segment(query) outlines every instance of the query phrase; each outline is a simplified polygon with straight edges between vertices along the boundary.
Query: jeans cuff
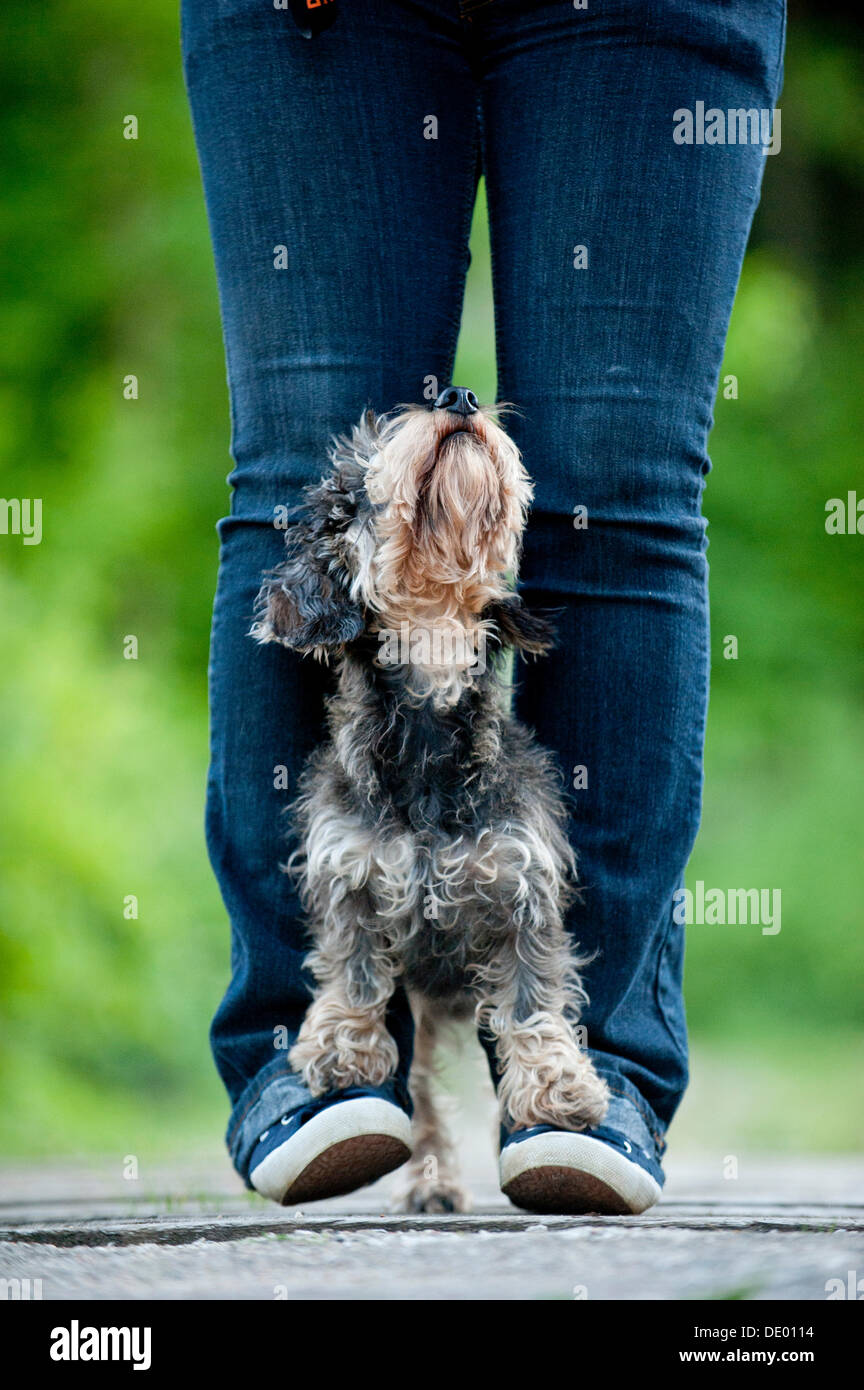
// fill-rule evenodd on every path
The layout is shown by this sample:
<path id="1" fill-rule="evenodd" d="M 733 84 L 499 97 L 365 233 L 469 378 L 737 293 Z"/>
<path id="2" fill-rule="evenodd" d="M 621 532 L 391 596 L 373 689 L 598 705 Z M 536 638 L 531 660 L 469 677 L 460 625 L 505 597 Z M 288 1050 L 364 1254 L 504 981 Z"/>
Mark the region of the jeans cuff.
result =
<path id="1" fill-rule="evenodd" d="M 261 1070 L 240 1096 L 232 1112 L 226 1136 L 226 1141 L 233 1164 L 247 1187 L 251 1187 L 248 1177 L 249 1160 L 260 1135 L 287 1113 L 311 1102 L 313 1097 L 301 1078 L 291 1070 L 286 1057 L 274 1059 Z"/>
<path id="2" fill-rule="evenodd" d="M 359 1095 L 375 1096 L 401 1108 L 410 1118 L 413 1108 L 406 1082 L 397 1074 L 379 1086 L 364 1085 L 347 1089 L 344 1093 L 332 1091 L 326 1095 L 314 1097 L 299 1076 L 290 1070 L 285 1059 L 276 1059 L 261 1070 L 237 1102 L 229 1124 L 226 1140 L 234 1166 L 246 1185 L 250 1189 L 249 1169 L 253 1153 L 261 1136 L 286 1116 L 305 1108 L 309 1111 L 304 1118 L 342 1099 L 355 1098 Z"/>
<path id="3" fill-rule="evenodd" d="M 616 1130 L 641 1149 L 659 1165 L 666 1150 L 666 1144 L 663 1127 L 651 1108 L 632 1083 L 615 1071 L 602 1068 L 595 1057 L 595 1068 L 606 1083 L 610 1093 L 609 1108 L 602 1125 Z"/>

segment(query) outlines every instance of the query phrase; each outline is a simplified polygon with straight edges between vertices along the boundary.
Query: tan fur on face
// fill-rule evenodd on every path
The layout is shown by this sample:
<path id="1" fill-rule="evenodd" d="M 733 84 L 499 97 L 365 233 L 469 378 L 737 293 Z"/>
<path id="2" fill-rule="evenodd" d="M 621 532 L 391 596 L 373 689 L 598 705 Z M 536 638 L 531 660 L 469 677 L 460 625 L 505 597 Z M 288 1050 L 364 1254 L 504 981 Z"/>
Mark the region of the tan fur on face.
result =
<path id="1" fill-rule="evenodd" d="M 458 641 L 457 649 L 468 654 L 461 670 L 423 668 L 428 685 L 451 691 L 450 698 L 457 698 L 485 625 L 478 618 L 485 605 L 507 593 L 507 574 L 516 570 L 525 517 L 532 490 L 517 447 L 490 415 L 480 412 L 465 418 L 445 411 L 410 409 L 383 424 L 379 451 L 367 470 L 366 487 L 370 500 L 380 508 L 375 521 L 378 540 L 371 597 L 381 628 L 398 629 L 406 621 L 412 629 L 449 630 Z"/>

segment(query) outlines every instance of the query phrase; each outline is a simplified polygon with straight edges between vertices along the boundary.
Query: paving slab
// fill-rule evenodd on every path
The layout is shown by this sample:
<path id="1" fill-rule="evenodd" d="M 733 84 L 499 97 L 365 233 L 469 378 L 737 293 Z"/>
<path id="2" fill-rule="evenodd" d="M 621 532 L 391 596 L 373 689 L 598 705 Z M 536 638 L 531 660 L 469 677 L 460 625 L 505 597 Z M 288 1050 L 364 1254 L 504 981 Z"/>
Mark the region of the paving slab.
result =
<path id="1" fill-rule="evenodd" d="M 489 1157 L 469 1154 L 468 1177 L 476 1198 L 471 1213 L 455 1216 L 399 1216 L 390 1210 L 399 1175 L 350 1196 L 296 1210 L 278 1208 L 243 1190 L 220 1155 L 154 1168 L 135 1182 L 126 1181 L 120 1161 L 14 1166 L 0 1170 L 0 1276 L 8 1296 L 98 1300 L 610 1300 L 752 1299 L 825 1300 L 840 1280 L 850 1290 L 864 1277 L 864 1164 L 849 1159 L 741 1157 L 736 1180 L 727 1180 L 711 1154 L 670 1162 L 668 1186 L 658 1207 L 640 1217 L 541 1217 L 516 1210 L 497 1191 Z"/>

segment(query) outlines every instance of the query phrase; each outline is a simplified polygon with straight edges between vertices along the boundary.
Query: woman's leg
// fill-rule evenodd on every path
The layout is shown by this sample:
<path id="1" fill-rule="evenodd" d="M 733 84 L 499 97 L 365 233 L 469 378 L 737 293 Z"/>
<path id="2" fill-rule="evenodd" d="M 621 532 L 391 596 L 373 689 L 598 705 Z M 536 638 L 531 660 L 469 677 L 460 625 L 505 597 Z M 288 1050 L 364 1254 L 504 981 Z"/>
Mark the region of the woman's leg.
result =
<path id="1" fill-rule="evenodd" d="M 676 144 L 673 115 L 680 108 L 771 109 L 780 81 L 783 9 L 779 0 L 606 1 L 579 11 L 564 2 L 526 7 L 503 0 L 476 12 L 477 43 L 483 55 L 482 106 L 495 287 L 500 394 L 520 409 L 510 424 L 537 487 L 521 573 L 526 600 L 560 610 L 558 648 L 551 658 L 520 671 L 519 713 L 558 756 L 572 794 L 583 898 L 571 916 L 573 935 L 598 957 L 586 970 L 588 1046 L 614 1094 L 608 1122 L 657 1158 L 687 1079 L 686 1033 L 681 992 L 683 932 L 671 915 L 698 824 L 709 655 L 705 537 L 700 505 L 708 463 L 706 445 L 726 330 L 765 159 L 759 144 Z"/>
<path id="2" fill-rule="evenodd" d="M 309 1097 L 286 1061 L 309 999 L 298 902 L 278 864 L 285 858 L 283 811 L 292 798 L 302 761 L 321 737 L 326 671 L 278 647 L 255 648 L 248 635 L 260 575 L 281 559 L 284 535 L 274 524 L 274 507 L 297 507 L 303 486 L 322 476 L 330 433 L 348 428 L 368 404 L 379 410 L 432 393 L 449 381 L 461 307 L 478 158 L 477 94 L 460 41 L 455 4 L 379 5 L 363 0 L 343 5 L 336 26 L 310 42 L 301 36 L 286 12 L 260 0 L 183 0 L 184 61 L 216 258 L 231 398 L 234 470 L 231 515 L 220 523 L 221 559 L 213 623 L 211 671 L 212 752 L 207 815 L 208 845 L 232 924 L 232 981 L 212 1026 L 213 1053 L 234 1107 L 228 1142 L 243 1176 L 257 1134 Z M 389 1021 L 401 1054 L 397 1099 L 410 1061 L 411 1025 L 406 1001 L 400 996 Z"/>

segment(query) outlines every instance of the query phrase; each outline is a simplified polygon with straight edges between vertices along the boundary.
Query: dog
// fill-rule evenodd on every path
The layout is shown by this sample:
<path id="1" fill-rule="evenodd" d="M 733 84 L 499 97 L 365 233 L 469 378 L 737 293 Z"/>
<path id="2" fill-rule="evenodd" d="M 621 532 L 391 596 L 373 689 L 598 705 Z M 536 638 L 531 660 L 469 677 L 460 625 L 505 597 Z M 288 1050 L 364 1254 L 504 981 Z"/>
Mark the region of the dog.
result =
<path id="1" fill-rule="evenodd" d="M 406 988 L 415 1020 L 415 1049 L 409 1084 L 414 1105 L 414 1146 L 403 1208 L 417 1212 L 465 1209 L 450 1142 L 433 1090 L 434 1052 L 442 1023 L 472 1015 L 494 1051 L 501 1121 L 510 1129 L 544 1125 L 576 1131 L 601 1123 L 608 1105 L 608 1091 L 573 1033 L 586 997 L 580 973 L 584 964 L 564 926 L 564 914 L 575 895 L 576 865 L 566 833 L 567 814 L 552 757 L 507 709 L 507 653 L 537 658 L 551 647 L 555 635 L 545 616 L 528 611 L 514 591 L 525 521 L 533 490 L 518 449 L 494 415 L 465 388 L 449 387 L 428 407 L 407 406 L 377 417 L 371 412 L 332 445 L 330 472 L 308 492 L 303 518 L 286 530 L 286 559 L 263 579 L 251 635 L 335 665 L 336 687 L 327 707 L 328 736 L 306 765 L 292 814 L 299 845 L 292 858 L 313 943 L 307 962 L 317 987 L 289 1059 L 313 1095 L 386 1082 L 397 1066 L 397 1047 L 386 1025 L 387 1008 L 396 987 Z"/>

